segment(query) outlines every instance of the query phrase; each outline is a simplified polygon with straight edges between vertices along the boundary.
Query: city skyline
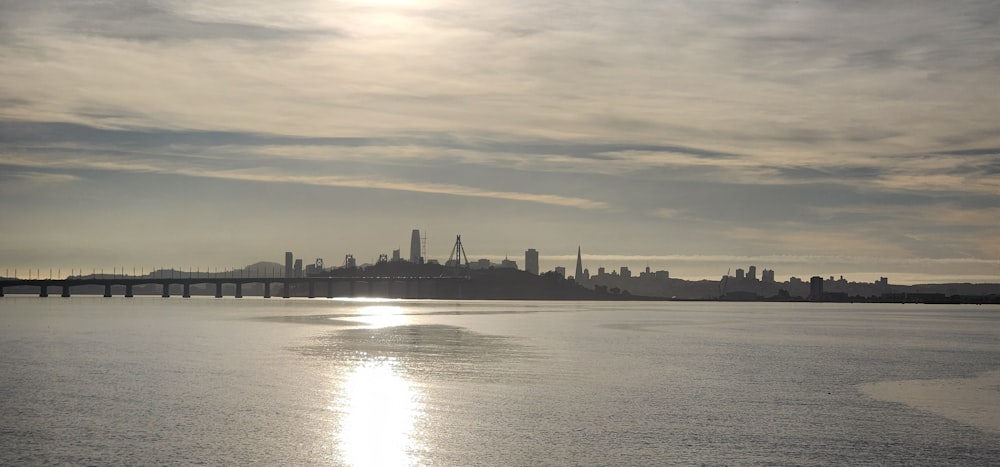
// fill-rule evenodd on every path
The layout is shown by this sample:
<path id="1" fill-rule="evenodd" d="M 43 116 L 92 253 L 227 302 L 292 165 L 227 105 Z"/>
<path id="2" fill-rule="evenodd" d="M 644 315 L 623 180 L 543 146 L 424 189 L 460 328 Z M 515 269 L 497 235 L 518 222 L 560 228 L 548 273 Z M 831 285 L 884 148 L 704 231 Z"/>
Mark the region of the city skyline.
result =
<path id="1" fill-rule="evenodd" d="M 985 0 L 846 3 L 833 0 L 790 2 L 653 2 L 633 0 L 588 4 L 425 1 L 158 2 L 41 0 L 0 4 L 0 268 L 13 270 L 249 264 L 291 251 L 337 264 L 348 253 L 364 263 L 397 249 L 408 255 L 406 231 L 416 226 L 427 233 L 425 257 L 445 260 L 455 235 L 462 233 L 470 258 L 518 258 L 534 247 L 543 271 L 561 266 L 573 271 L 576 245 L 582 245 L 585 267 L 669 269 L 673 278 L 719 279 L 728 269 L 756 264 L 783 277 L 840 276 L 868 282 L 887 275 L 893 283 L 1000 282 L 1000 127 L 999 5 Z"/>
<path id="2" fill-rule="evenodd" d="M 799 272 L 775 274 L 774 264 L 788 264 L 788 257 L 750 258 L 736 256 L 715 258 L 673 256 L 675 257 L 622 256 L 622 255 L 584 255 L 582 246 L 577 246 L 576 255 L 541 255 L 537 249 L 530 248 L 510 259 L 511 255 L 473 255 L 469 261 L 473 269 L 480 269 L 486 266 L 512 267 L 537 274 L 561 271 L 562 277 L 578 277 L 583 270 L 584 276 L 597 276 L 599 270 L 608 270 L 607 274 L 617 276 L 618 270 L 652 271 L 670 273 L 670 278 L 694 281 L 700 280 L 717 281 L 727 278 L 757 282 L 787 282 L 790 279 L 810 279 L 813 275 L 832 279 L 836 276 L 858 283 L 887 283 L 888 279 L 884 273 L 864 273 L 855 275 L 825 271 L 821 273 L 812 271 L 807 266 L 792 269 Z M 61 278 L 73 275 L 101 274 L 131 276 L 169 270 L 190 274 L 198 271 L 206 274 L 238 271 L 262 262 L 272 263 L 275 269 L 286 277 L 301 275 L 316 264 L 329 270 L 341 267 L 370 266 L 391 257 L 386 253 L 375 253 L 369 261 L 352 253 L 336 258 L 317 256 L 297 256 L 294 251 L 285 251 L 281 261 L 263 258 L 248 264 L 202 265 L 149 265 L 141 262 L 139 266 L 132 263 L 113 265 L 108 270 L 103 267 L 4 268 L 4 277 L 36 278 Z M 671 273 L 664 263 L 684 264 L 684 260 L 728 264 L 726 272 L 719 276 L 687 276 Z M 411 257 L 404 260 L 398 256 L 400 249 L 392 249 L 393 261 L 445 264 L 447 257 L 418 255 L 418 261 L 412 261 L 412 251 L 421 251 L 420 239 L 426 238 L 420 229 L 411 230 Z M 893 285 L 913 285 L 922 283 L 936 283 L 930 280 L 913 279 L 921 277 L 903 274 L 901 279 L 892 278 Z M 759 276 L 756 274 L 758 264 L 730 264 L 729 261 L 758 260 L 771 261 L 762 265 Z M 567 264 L 575 265 L 575 274 L 568 274 Z M 1000 281 L 978 281 L 979 283 L 1000 283 Z"/>

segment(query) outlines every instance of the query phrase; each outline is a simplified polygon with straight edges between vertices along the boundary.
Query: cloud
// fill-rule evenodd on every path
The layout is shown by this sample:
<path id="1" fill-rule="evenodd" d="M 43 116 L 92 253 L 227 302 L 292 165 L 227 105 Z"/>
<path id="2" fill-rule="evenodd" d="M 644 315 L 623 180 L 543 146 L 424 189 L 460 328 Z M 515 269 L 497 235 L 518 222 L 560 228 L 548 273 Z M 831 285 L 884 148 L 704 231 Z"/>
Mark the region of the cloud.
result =
<path id="1" fill-rule="evenodd" d="M 144 42 L 163 42 L 213 40 L 269 41 L 273 40 L 306 39 L 315 36 L 337 37 L 343 34 L 335 29 L 311 29 L 299 24 L 269 24 L 247 18 L 230 17 L 226 20 L 212 19 L 185 8 L 182 2 L 138 0 L 101 0 L 86 2 L 55 0 L 39 0 L 22 4 L 0 5 L 0 10 L 18 19 L 28 18 L 45 25 L 49 32 Z M 8 28 L 16 29 L 25 25 L 11 21 L 6 24 Z"/>
<path id="2" fill-rule="evenodd" d="M 80 177 L 72 174 L 57 173 L 22 171 L 4 174 L 4 176 L 12 178 L 32 186 L 44 186 L 54 184 L 80 180 Z"/>
<path id="3" fill-rule="evenodd" d="M 144 172 L 274 183 L 433 193 L 575 208 L 557 222 L 614 223 L 625 238 L 654 238 L 648 228 L 690 238 L 681 248 L 715 251 L 738 246 L 760 252 L 807 251 L 813 240 L 821 252 L 861 251 L 909 256 L 956 256 L 989 251 L 987 216 L 973 213 L 1000 203 L 996 81 L 1000 80 L 1000 7 L 990 0 L 845 2 L 841 0 L 656 2 L 633 0 L 588 3 L 452 1 L 373 4 L 359 1 L 89 1 L 40 0 L 0 3 L 0 151 L 8 162 L 28 171 L 86 177 L 88 170 L 123 174 Z M 601 209 L 599 222 L 583 215 Z"/>
<path id="4" fill-rule="evenodd" d="M 383 179 L 363 179 L 351 177 L 335 176 L 283 174 L 262 169 L 252 171 L 242 170 L 212 170 L 171 167 L 144 162 L 116 160 L 60 159 L 46 161 L 30 160 L 0 154 L 0 163 L 17 167 L 46 168 L 56 170 L 92 170 L 179 175 L 193 177 L 268 183 L 283 183 L 320 186 L 386 190 L 517 201 L 583 209 L 605 209 L 608 203 L 582 198 L 545 194 L 488 190 L 460 185 L 421 183 Z M 53 178 L 76 177 L 71 175 L 52 174 Z"/>
<path id="5" fill-rule="evenodd" d="M 683 212 L 683 211 L 677 209 L 665 208 L 660 208 L 655 210 L 650 213 L 651 216 L 663 219 L 671 219 L 675 218 Z"/>
<path id="6" fill-rule="evenodd" d="M 390 180 L 371 180 L 332 176 L 275 175 L 232 172 L 177 171 L 173 173 L 189 176 L 272 183 L 291 183 L 321 186 L 388 190 L 470 197 L 487 198 L 527 202 L 585 209 L 602 209 L 608 207 L 607 203 L 588 199 L 542 194 L 484 190 L 479 188 L 456 185 L 416 183 Z"/>

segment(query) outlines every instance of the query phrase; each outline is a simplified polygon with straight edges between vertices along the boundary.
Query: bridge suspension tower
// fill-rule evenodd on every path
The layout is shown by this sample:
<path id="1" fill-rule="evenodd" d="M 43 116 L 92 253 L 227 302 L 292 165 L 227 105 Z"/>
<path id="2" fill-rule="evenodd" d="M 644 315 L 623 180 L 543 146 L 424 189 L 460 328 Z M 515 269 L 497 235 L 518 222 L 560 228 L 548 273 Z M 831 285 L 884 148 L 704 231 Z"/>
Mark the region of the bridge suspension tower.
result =
<path id="1" fill-rule="evenodd" d="M 461 276 L 463 271 L 468 271 L 469 265 L 468 259 L 461 241 L 461 235 L 457 235 L 455 243 L 447 261 L 445 264 L 445 269 L 442 276 Z"/>

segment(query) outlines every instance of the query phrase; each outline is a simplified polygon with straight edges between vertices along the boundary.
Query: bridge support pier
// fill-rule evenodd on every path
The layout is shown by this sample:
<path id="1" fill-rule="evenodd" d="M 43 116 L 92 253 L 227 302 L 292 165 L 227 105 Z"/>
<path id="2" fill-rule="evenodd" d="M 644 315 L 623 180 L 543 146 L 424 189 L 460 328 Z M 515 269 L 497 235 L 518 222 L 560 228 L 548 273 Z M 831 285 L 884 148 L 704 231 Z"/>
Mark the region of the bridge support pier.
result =
<path id="1" fill-rule="evenodd" d="M 308 298 L 313 299 L 311 298 L 315 298 L 315 281 L 309 279 L 308 284 Z"/>
<path id="2" fill-rule="evenodd" d="M 190 290 L 190 284 L 185 283 L 184 285 L 183 283 L 183 292 L 182 297 L 185 298 L 189 298 L 191 297 Z"/>
<path id="3" fill-rule="evenodd" d="M 131 298 L 134 296 L 133 293 L 133 285 L 131 284 L 126 284 L 126 288 L 125 295 L 123 295 L 127 298 Z"/>
<path id="4" fill-rule="evenodd" d="M 106 298 L 108 298 L 112 297 L 111 286 L 110 284 L 106 284 L 104 290 L 104 295 L 102 295 Z"/>
<path id="5" fill-rule="evenodd" d="M 264 298 L 271 298 L 270 286 L 270 282 L 269 282 L 264 281 Z"/>
<path id="6" fill-rule="evenodd" d="M 40 289 L 39 294 L 40 297 L 48 297 L 48 294 L 47 285 L 40 285 Z"/>
<path id="7" fill-rule="evenodd" d="M 169 283 L 165 283 L 163 284 L 162 285 L 162 292 L 161 296 L 164 298 L 169 298 L 170 296 L 170 285 Z"/>
<path id="8" fill-rule="evenodd" d="M 235 298 L 243 298 L 242 289 L 242 283 L 236 283 L 235 286 Z"/>
<path id="9" fill-rule="evenodd" d="M 61 296 L 64 297 L 70 297 L 70 293 L 69 286 L 67 285 L 63 285 L 62 287 L 62 291 Z"/>
<path id="10" fill-rule="evenodd" d="M 282 298 L 290 298 L 290 283 L 286 281 L 287 282 L 283 282 L 283 289 Z"/>
<path id="11" fill-rule="evenodd" d="M 222 282 L 218 282 L 215 284 L 216 288 L 215 298 L 221 298 L 223 297 L 222 292 Z"/>
<path id="12" fill-rule="evenodd" d="M 2 287 L 0 287 L 0 297 L 4 297 L 4 288 Z"/>
<path id="13" fill-rule="evenodd" d="M 331 299 L 333 298 L 333 288 L 334 284 L 332 280 L 327 281 L 327 294 L 326 298 Z M 2 293 L 0 293 L 0 296 L 2 296 Z"/>

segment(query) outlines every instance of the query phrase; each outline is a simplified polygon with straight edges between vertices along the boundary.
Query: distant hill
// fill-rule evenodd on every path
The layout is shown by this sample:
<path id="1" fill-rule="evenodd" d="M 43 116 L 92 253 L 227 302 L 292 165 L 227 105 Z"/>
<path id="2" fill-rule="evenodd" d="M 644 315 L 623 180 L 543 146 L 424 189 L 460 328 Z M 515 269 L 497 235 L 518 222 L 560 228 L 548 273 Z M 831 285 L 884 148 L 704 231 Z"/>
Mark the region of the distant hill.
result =
<path id="1" fill-rule="evenodd" d="M 275 262 L 261 261 L 247 266 L 242 269 L 246 275 L 261 276 L 276 276 L 284 274 L 284 265 Z"/>

